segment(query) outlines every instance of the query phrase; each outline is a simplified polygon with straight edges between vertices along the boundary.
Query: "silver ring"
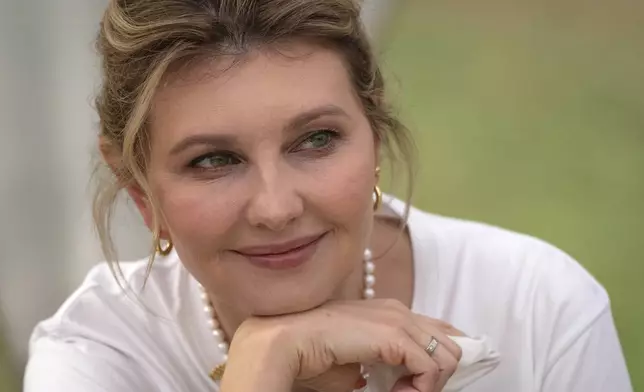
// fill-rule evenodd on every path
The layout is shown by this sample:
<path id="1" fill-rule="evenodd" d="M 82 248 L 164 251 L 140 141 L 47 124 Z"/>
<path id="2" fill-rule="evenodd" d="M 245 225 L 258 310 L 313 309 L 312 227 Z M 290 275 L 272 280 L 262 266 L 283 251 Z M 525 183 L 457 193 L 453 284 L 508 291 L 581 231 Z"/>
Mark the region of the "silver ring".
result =
<path id="1" fill-rule="evenodd" d="M 425 350 L 431 357 L 433 355 L 439 345 L 439 343 L 437 339 L 433 336 L 432 336 L 430 341 Z"/>

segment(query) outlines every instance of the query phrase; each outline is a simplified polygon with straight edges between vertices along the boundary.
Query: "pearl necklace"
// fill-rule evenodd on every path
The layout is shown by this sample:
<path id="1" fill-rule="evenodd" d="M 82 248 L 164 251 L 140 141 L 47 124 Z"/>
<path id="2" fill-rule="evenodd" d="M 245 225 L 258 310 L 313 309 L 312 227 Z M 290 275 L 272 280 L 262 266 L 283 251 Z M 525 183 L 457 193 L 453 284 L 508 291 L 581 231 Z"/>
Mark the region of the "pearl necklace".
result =
<path id="1" fill-rule="evenodd" d="M 204 310 L 207 316 L 208 325 L 214 338 L 217 343 L 217 347 L 224 353 L 222 363 L 216 366 L 213 370 L 210 375 L 213 380 L 218 381 L 223 374 L 228 357 L 228 353 L 229 345 L 226 341 L 225 333 L 221 328 L 220 324 L 216 317 L 216 315 L 208 294 L 202 286 L 200 286 L 202 292 L 201 296 L 204 303 Z M 376 279 L 374 274 L 375 266 L 371 250 L 368 248 L 364 250 L 363 259 L 363 273 L 364 277 L 363 296 L 364 299 L 371 299 L 375 297 L 375 292 L 374 288 Z"/>

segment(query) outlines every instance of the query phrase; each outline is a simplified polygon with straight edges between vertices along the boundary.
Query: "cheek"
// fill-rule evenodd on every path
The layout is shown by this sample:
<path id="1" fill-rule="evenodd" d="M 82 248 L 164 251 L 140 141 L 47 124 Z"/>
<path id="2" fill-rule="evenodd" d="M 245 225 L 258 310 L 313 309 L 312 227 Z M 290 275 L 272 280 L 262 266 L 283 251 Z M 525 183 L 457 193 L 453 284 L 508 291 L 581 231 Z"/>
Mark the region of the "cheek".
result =
<path id="1" fill-rule="evenodd" d="M 371 195 L 374 182 L 373 179 L 366 177 L 364 173 L 356 172 L 354 173 L 343 170 L 343 175 L 338 177 L 329 185 L 325 194 L 329 211 L 329 216 L 338 218 L 346 222 L 355 222 L 360 221 L 372 209 Z"/>
<path id="2" fill-rule="evenodd" d="M 226 197 L 231 191 L 220 192 L 215 184 L 189 184 L 173 183 L 166 186 L 162 192 L 161 205 L 165 216 L 165 220 L 171 236 L 177 248 L 187 250 L 193 253 L 210 253 L 226 242 L 226 236 L 231 230 L 238 218 L 240 207 L 234 198 Z"/>
<path id="3" fill-rule="evenodd" d="M 351 231 L 363 231 L 367 229 L 363 226 L 371 223 L 373 207 L 372 197 L 375 180 L 373 153 L 370 151 L 360 155 L 360 160 L 353 157 L 346 159 L 339 160 L 329 167 L 325 176 L 326 181 L 320 181 L 321 185 L 318 189 L 319 196 L 317 203 L 323 212 L 323 216 L 342 228 Z M 365 233 L 354 233 L 358 235 L 365 235 Z"/>

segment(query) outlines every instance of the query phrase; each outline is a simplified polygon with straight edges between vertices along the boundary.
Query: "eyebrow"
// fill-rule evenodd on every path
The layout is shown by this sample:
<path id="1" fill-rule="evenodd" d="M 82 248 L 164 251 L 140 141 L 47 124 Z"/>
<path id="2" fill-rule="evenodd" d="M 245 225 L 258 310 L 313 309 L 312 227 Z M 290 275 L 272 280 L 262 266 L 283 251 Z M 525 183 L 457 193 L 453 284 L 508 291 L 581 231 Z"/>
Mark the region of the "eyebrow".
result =
<path id="1" fill-rule="evenodd" d="M 170 154 L 174 155 L 178 154 L 194 145 L 209 145 L 216 146 L 220 148 L 226 148 L 231 147 L 237 144 L 237 136 L 233 134 L 225 135 L 208 134 L 204 133 L 189 136 L 183 139 L 170 149 Z M 337 116 L 350 117 L 340 106 L 331 104 L 317 107 L 298 114 L 289 120 L 285 128 L 286 132 L 291 132 L 302 127 L 318 118 L 326 116 Z"/>
<path id="2" fill-rule="evenodd" d="M 301 113 L 292 118 L 288 123 L 285 129 L 288 131 L 292 131 L 298 129 L 315 120 L 318 118 L 326 116 L 337 116 L 350 117 L 341 107 L 332 104 L 318 107 L 312 109 Z"/>
<path id="3" fill-rule="evenodd" d="M 227 148 L 236 145 L 236 135 L 224 135 L 202 134 L 197 134 L 186 137 L 176 144 L 170 151 L 170 155 L 177 155 L 193 146 L 200 145 L 207 145 L 216 146 L 219 148 Z"/>

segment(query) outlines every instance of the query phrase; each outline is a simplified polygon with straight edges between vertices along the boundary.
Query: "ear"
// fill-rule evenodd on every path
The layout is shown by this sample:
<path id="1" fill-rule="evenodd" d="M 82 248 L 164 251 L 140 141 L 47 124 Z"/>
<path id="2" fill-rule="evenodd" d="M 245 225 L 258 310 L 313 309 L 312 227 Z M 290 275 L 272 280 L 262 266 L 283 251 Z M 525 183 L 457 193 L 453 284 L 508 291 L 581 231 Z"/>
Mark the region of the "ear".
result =
<path id="1" fill-rule="evenodd" d="M 127 181 L 119 177 L 121 176 L 122 161 L 120 151 L 109 141 L 104 136 L 99 136 L 99 150 L 104 160 L 123 187 L 134 202 L 146 225 L 150 231 L 153 231 L 154 216 L 153 209 L 148 197 L 139 184 L 132 181 Z M 160 234 L 161 238 L 166 239 L 167 236 L 163 229 Z"/>
<path id="2" fill-rule="evenodd" d="M 153 231 L 153 215 L 154 217 L 152 206 L 147 196 L 143 191 L 138 184 L 134 184 L 126 187 L 127 192 L 130 197 L 134 202 L 138 210 L 141 215 L 144 222 L 150 231 Z M 163 239 L 164 237 L 162 234 L 161 236 Z"/>

